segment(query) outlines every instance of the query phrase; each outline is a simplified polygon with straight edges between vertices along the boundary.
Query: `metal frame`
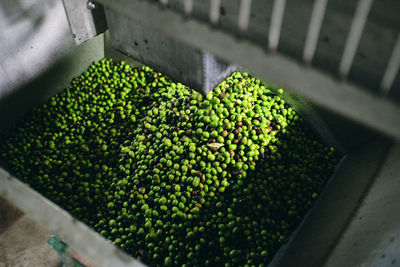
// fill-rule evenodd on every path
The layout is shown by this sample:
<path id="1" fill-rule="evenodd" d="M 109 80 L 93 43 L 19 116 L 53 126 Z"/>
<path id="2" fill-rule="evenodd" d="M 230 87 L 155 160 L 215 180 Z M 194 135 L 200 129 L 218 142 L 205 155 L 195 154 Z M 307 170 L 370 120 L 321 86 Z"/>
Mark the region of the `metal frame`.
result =
<path id="1" fill-rule="evenodd" d="M 381 83 L 381 88 L 382 92 L 386 95 L 389 91 L 393 83 L 400 68 L 400 32 L 397 38 L 397 39 L 397 40 L 393 49 L 391 57 Z"/>
<path id="2" fill-rule="evenodd" d="M 286 2 L 286 0 L 275 0 L 273 5 L 272 12 L 271 22 L 268 39 L 268 49 L 273 52 L 277 49 L 279 43 L 280 35 L 282 24 L 285 8 Z"/>
<path id="3" fill-rule="evenodd" d="M 314 3 L 313 9 L 308 29 L 305 45 L 303 53 L 303 61 L 308 64 L 310 64 L 315 53 L 315 51 L 323 20 L 328 0 L 316 0 Z"/>
<path id="4" fill-rule="evenodd" d="M 207 24 L 194 19 L 188 20 L 182 13 L 162 7 L 150 1 L 114 0 L 116 1 L 97 0 L 105 6 L 115 10 L 133 19 L 141 21 L 145 25 L 161 32 L 177 40 L 208 51 L 227 60 L 234 62 L 240 62 L 241 66 L 249 70 L 264 79 L 273 81 L 293 91 L 306 97 L 317 104 L 396 138 L 400 138 L 400 125 L 399 121 L 400 107 L 387 99 L 378 97 L 367 92 L 357 85 L 344 80 L 340 80 L 320 70 L 306 66 L 299 62 L 278 53 L 268 53 L 262 48 L 247 39 L 239 39 L 233 35 L 211 27 Z M 272 40 L 280 39 L 275 32 L 279 32 L 281 16 L 275 12 L 272 19 L 275 23 L 271 24 L 273 36 Z M 283 12 L 285 0 L 276 0 L 274 6 Z M 210 20 L 215 23 L 219 20 L 217 19 L 210 13 Z M 269 46 L 271 50 L 276 49 L 274 40 Z M 218 5 L 219 0 L 213 0 L 210 5 Z M 396 69 L 397 62 L 396 60 L 390 70 Z M 364 0 L 360 0 L 361 5 Z"/>
<path id="5" fill-rule="evenodd" d="M 353 20 L 350 29 L 343 54 L 341 60 L 339 68 L 339 75 L 343 78 L 347 77 L 349 73 L 357 50 L 367 19 L 369 13 L 372 5 L 373 0 L 359 0 Z"/>

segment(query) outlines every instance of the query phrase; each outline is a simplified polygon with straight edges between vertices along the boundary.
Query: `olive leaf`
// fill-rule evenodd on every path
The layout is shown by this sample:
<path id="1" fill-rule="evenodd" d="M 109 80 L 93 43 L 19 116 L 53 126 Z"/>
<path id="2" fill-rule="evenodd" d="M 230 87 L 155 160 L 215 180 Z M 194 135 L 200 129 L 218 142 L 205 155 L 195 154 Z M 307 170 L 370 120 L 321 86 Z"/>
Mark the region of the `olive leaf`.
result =
<path id="1" fill-rule="evenodd" d="M 223 146 L 225 145 L 221 143 L 211 143 L 207 145 L 211 148 L 215 148 L 218 149 Z"/>

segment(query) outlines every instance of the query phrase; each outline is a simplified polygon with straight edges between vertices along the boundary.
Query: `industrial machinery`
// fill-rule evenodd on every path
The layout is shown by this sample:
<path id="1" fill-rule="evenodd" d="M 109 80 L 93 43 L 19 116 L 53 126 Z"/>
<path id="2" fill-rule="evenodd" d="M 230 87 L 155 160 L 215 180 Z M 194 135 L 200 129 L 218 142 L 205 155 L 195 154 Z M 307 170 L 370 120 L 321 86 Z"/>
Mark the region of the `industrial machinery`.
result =
<path id="1" fill-rule="evenodd" d="M 224 0 L 122 0 L 108 1 L 60 0 L 19 1 L 0 1 L 0 12 L 6 39 L 0 40 L 0 129 L 6 129 L 29 108 L 42 102 L 84 69 L 93 61 L 106 57 L 125 60 L 133 64 L 146 64 L 205 94 L 236 69 L 245 69 L 263 79 L 289 90 L 286 98 L 327 142 L 340 150 L 344 156 L 320 198 L 290 239 L 278 252 L 270 266 L 400 266 L 400 216 L 397 205 L 400 199 L 400 168 L 400 118 L 400 3 L 390 0 L 381 1 L 365 0 L 339 1 L 315 0 L 300 1 Z M 142 264 L 121 252 L 99 235 L 58 207 L 10 175 L 4 169 L 0 169 L 0 194 L 94 262 L 100 266 L 141 266 Z"/>

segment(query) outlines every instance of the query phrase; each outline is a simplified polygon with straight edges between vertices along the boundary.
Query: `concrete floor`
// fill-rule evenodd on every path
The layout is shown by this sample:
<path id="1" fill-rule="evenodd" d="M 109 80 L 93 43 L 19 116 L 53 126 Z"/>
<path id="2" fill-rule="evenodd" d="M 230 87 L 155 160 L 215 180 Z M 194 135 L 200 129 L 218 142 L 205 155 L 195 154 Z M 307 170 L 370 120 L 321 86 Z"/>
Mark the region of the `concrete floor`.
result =
<path id="1" fill-rule="evenodd" d="M 0 267 L 39 266 L 53 267 L 60 266 L 61 262 L 58 257 L 57 253 L 47 244 L 47 239 L 50 237 L 48 231 L 0 197 Z"/>

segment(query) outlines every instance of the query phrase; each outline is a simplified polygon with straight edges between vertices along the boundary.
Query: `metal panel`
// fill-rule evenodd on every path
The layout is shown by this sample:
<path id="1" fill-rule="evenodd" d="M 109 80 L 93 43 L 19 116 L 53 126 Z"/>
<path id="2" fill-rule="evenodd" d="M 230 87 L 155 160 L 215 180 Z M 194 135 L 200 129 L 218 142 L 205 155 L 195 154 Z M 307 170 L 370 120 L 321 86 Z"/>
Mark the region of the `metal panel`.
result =
<path id="1" fill-rule="evenodd" d="M 75 43 L 78 45 L 105 31 L 107 28 L 103 7 L 98 4 L 94 2 L 90 1 L 82 0 L 63 0 L 65 11 L 67 15 L 69 24 Z"/>
<path id="2" fill-rule="evenodd" d="M 201 49 L 195 48 L 185 43 L 179 42 L 166 36 L 136 20 L 132 20 L 118 13 L 111 9 L 106 8 L 107 20 L 109 24 L 111 40 L 112 44 L 115 48 L 141 62 L 185 84 L 206 94 L 215 87 L 230 74 L 237 69 L 237 66 L 215 57 L 211 53 L 205 52 Z"/>
<path id="3" fill-rule="evenodd" d="M 100 35 L 77 47 L 74 44 L 69 32 L 67 22 L 64 16 L 65 29 L 64 37 L 53 44 L 58 49 L 45 51 L 40 49 L 37 56 L 33 51 L 27 58 L 34 59 L 41 55 L 53 54 L 55 58 L 48 58 L 44 57 L 37 60 L 29 61 L 25 66 L 24 61 L 16 62 L 11 62 L 4 66 L 7 71 L 17 69 L 22 72 L 29 67 L 35 73 L 34 67 L 39 68 L 40 74 L 33 77 L 31 72 L 25 77 L 20 77 L 26 80 L 24 86 L 5 88 L 11 91 L 6 94 L 2 95 L 2 89 L 0 85 L 0 132 L 9 128 L 17 119 L 25 114 L 33 107 L 43 103 L 60 90 L 68 86 L 72 78 L 77 76 L 87 69 L 93 61 L 102 59 L 104 56 L 104 45 L 103 36 Z M 42 33 L 37 33 L 38 35 L 34 39 L 45 37 Z M 64 12 L 61 3 L 59 3 L 61 14 Z M 69 42 L 60 43 L 65 37 Z M 13 77 L 8 77 L 11 83 Z M 22 55 L 14 55 L 19 58 Z"/>
<path id="4" fill-rule="evenodd" d="M 340 239 L 330 253 L 325 264 L 326 267 L 347 266 L 400 266 L 400 214 L 399 210 L 400 196 L 399 192 L 400 184 L 399 173 L 400 175 L 400 143 L 398 142 L 392 145 L 382 166 L 360 205 L 359 209 L 353 214 L 353 218 L 344 231 Z M 371 151 L 370 154 L 376 153 Z"/>
<path id="5" fill-rule="evenodd" d="M 0 1 L 0 26 L 1 30 L 0 45 L 0 131 L 4 130 L 19 117 L 26 113 L 29 109 L 47 100 L 52 95 L 69 84 L 72 78 L 78 75 L 83 71 L 95 60 L 99 60 L 104 57 L 103 37 L 99 36 L 94 38 L 82 45 L 76 47 L 72 38 L 64 8 L 61 1 L 45 0 L 13 1 Z"/>
<path id="6" fill-rule="evenodd" d="M 106 6 L 110 7 L 129 17 L 141 20 L 143 24 L 167 35 L 177 40 L 211 52 L 227 60 L 238 62 L 244 67 L 266 80 L 271 80 L 306 97 L 317 104 L 334 111 L 356 121 L 395 137 L 400 138 L 400 125 L 399 120 L 400 108 L 390 101 L 372 95 L 364 91 L 359 87 L 353 84 L 338 80 L 316 69 L 305 67 L 294 60 L 278 54 L 268 54 L 261 48 L 246 40 L 240 40 L 227 33 L 213 29 L 202 23 L 194 20 L 185 20 L 175 12 L 167 9 L 161 10 L 154 4 L 145 1 L 118 0 L 111 2 L 104 0 L 98 0 Z"/>
<path id="7" fill-rule="evenodd" d="M 32 0 L 28 1 L 0 1 L 0 26 L 1 30 L 0 39 L 0 98 L 12 93 L 18 88 L 29 82 L 47 70 L 54 64 L 68 54 L 74 46 L 63 7 L 61 1 L 45 0 Z"/>
<path id="8" fill-rule="evenodd" d="M 308 216 L 302 223 L 297 231 L 289 242 L 280 249 L 270 265 L 271 267 L 302 266 L 315 267 L 326 266 L 325 263 L 334 247 L 338 245 L 343 237 L 343 233 L 350 222 L 356 222 L 359 220 L 354 215 L 360 207 L 366 193 L 371 189 L 371 185 L 376 178 L 376 174 L 382 167 L 392 142 L 383 138 L 376 138 L 353 153 L 346 156 L 334 175 L 328 182 L 318 200 L 315 204 Z M 329 266 L 376 266 L 368 264 L 350 264 L 347 262 L 340 262 Z M 347 248 L 346 254 L 351 258 L 355 257 L 353 248 Z M 393 186 L 396 186 L 396 180 L 389 183 Z M 341 256 L 337 255 L 335 260 L 340 260 Z M 376 265 L 379 266 L 389 266 L 387 265 Z M 379 218 L 374 219 L 378 222 Z M 393 208 L 390 211 L 394 212 Z"/>

